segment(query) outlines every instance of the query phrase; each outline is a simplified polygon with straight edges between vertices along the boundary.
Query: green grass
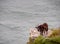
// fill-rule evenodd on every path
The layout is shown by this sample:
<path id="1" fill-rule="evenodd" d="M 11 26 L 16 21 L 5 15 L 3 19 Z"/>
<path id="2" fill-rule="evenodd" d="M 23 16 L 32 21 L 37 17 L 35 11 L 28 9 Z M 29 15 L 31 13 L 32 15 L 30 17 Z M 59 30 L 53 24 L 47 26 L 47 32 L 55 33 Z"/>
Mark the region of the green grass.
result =
<path id="1" fill-rule="evenodd" d="M 35 39 L 33 44 L 60 44 L 60 36 L 56 36 L 58 37 L 53 37 L 49 38 L 39 37 Z"/>

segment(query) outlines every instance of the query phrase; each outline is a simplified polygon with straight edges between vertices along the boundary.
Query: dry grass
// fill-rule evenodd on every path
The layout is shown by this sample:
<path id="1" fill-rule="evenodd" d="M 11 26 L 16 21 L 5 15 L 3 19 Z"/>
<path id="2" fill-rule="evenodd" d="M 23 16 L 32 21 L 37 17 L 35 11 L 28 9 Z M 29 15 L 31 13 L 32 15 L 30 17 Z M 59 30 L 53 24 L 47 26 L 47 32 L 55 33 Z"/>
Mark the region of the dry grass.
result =
<path id="1" fill-rule="evenodd" d="M 51 37 L 60 36 L 60 28 L 53 28 L 52 30 L 52 34 L 48 37 Z"/>

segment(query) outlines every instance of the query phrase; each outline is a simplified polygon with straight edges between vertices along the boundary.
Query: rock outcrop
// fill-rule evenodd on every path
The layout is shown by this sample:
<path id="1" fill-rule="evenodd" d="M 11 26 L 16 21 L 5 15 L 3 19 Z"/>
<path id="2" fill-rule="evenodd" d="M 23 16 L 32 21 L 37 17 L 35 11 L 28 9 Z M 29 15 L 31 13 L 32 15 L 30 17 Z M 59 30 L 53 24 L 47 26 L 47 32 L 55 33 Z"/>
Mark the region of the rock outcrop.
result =
<path id="1" fill-rule="evenodd" d="M 42 36 L 41 35 L 37 37 L 33 40 L 32 38 L 29 38 L 29 42 L 26 43 L 29 44 L 60 44 L 60 28 L 56 28 L 48 30 L 48 33 L 46 37 Z"/>

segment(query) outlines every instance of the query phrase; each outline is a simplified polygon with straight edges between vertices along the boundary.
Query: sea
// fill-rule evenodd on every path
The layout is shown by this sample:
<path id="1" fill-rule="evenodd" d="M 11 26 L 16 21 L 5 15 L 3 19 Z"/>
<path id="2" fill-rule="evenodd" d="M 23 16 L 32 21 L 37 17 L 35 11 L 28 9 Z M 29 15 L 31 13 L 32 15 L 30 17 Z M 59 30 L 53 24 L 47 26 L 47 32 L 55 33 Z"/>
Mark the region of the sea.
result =
<path id="1" fill-rule="evenodd" d="M 34 28 L 34 27 L 44 23 L 46 23 L 44 22 L 48 23 L 49 28 L 55 28 L 60 27 L 60 0 L 0 0 L 0 44 L 27 44 L 27 42 L 29 38 L 29 32 L 30 28 Z"/>

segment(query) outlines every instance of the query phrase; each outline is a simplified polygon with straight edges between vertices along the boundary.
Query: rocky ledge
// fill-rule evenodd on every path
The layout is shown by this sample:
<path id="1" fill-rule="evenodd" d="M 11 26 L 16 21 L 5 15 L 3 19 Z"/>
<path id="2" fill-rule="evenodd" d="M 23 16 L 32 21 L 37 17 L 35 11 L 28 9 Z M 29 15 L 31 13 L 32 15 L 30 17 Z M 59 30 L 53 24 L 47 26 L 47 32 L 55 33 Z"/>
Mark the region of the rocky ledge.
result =
<path id="1" fill-rule="evenodd" d="M 27 44 L 60 44 L 60 28 L 52 28 L 54 29 L 50 29 L 48 32 L 48 36 L 44 37 L 45 36 L 40 35 L 33 40 L 30 36 L 29 38 L 29 42 L 28 40 Z"/>

